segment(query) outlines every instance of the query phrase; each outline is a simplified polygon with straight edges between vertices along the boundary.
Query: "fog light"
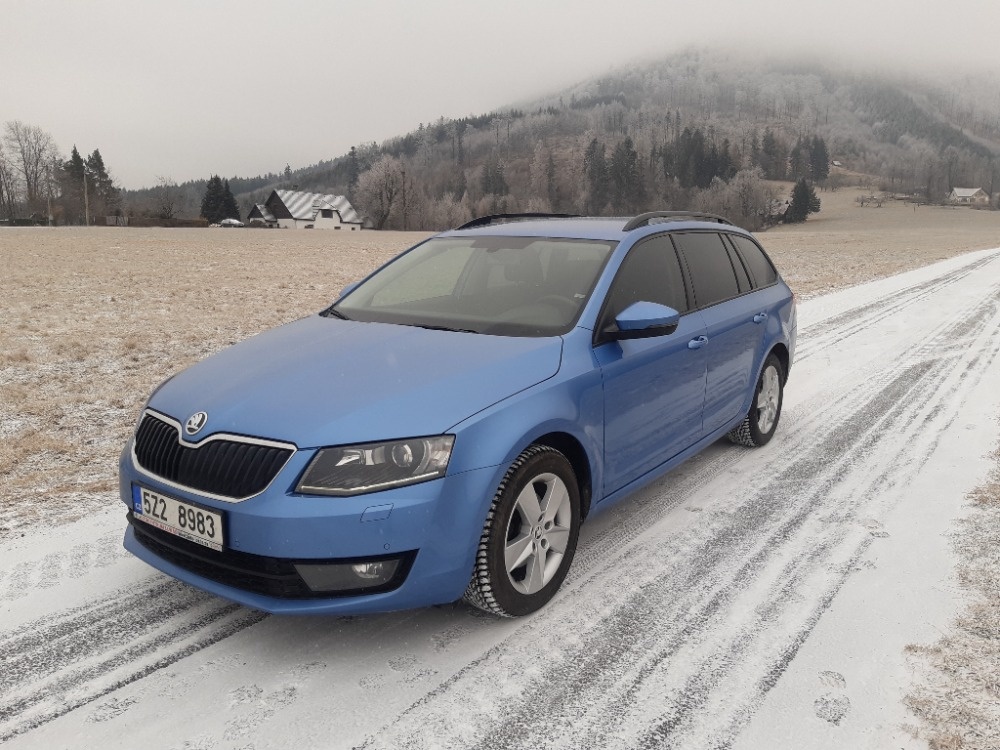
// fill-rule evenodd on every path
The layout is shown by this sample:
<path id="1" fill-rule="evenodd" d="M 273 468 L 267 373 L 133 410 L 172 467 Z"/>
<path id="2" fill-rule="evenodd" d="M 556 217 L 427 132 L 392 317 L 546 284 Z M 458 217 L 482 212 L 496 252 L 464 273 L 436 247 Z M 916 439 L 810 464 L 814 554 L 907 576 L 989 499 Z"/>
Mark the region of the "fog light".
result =
<path id="1" fill-rule="evenodd" d="M 369 562 L 354 564 L 351 567 L 352 571 L 360 578 L 368 580 L 379 580 L 384 581 L 391 578 L 398 564 L 397 560 Z"/>
<path id="2" fill-rule="evenodd" d="M 330 592 L 359 590 L 383 587 L 391 583 L 399 568 L 401 558 L 395 557 L 348 563 L 329 563 L 319 564 L 299 563 L 295 564 L 296 570 L 310 589 L 315 592 Z"/>

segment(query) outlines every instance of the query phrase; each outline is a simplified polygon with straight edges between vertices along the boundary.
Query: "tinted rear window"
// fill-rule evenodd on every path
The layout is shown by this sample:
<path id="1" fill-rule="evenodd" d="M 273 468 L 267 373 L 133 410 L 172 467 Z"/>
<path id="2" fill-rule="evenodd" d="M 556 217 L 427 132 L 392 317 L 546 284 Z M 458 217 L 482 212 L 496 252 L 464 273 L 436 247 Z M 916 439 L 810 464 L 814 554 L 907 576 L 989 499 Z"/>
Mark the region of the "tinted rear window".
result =
<path id="1" fill-rule="evenodd" d="M 730 260 L 736 273 L 740 292 L 742 293 L 751 290 L 753 286 L 750 280 L 743 261 L 730 243 L 725 243 L 730 257 Z"/>
<path id="2" fill-rule="evenodd" d="M 770 285 L 777 280 L 777 273 L 761 249 L 750 239 L 737 235 L 730 235 L 745 260 L 758 287 Z"/>
<path id="3" fill-rule="evenodd" d="M 728 253 L 720 235 L 711 232 L 686 234 L 682 233 L 672 235 L 677 246 L 685 260 L 690 274 L 696 303 L 698 307 L 706 307 L 739 294 L 737 279 Z"/>

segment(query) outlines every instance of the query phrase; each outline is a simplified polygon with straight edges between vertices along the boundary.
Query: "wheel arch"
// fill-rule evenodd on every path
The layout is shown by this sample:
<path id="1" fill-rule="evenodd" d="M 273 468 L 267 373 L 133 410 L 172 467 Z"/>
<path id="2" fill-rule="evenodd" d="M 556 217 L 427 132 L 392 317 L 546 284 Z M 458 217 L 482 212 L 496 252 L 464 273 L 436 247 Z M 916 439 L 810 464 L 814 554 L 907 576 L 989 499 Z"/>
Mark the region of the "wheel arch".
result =
<path id="1" fill-rule="evenodd" d="M 771 348 L 768 355 L 773 354 L 777 357 L 782 367 L 783 380 L 782 385 L 786 383 L 788 378 L 790 366 L 790 354 L 788 349 L 783 342 L 777 342 Z M 762 360 L 762 364 L 767 361 L 767 354 Z"/>
<path id="2" fill-rule="evenodd" d="M 581 509 L 581 520 L 586 518 L 590 510 L 593 493 L 593 476 L 588 455 L 582 444 L 571 434 L 564 432 L 550 432 L 533 439 L 532 443 L 546 446 L 558 451 L 565 456 L 570 463 L 576 476 L 580 493 Z"/>

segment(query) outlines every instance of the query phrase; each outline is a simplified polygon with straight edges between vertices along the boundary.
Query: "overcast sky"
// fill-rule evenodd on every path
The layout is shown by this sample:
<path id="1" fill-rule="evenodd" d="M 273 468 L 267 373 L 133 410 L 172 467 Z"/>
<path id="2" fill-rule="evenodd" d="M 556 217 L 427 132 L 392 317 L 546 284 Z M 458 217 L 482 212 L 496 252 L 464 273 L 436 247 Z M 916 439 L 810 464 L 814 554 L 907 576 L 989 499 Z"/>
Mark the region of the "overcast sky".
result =
<path id="1" fill-rule="evenodd" d="M 1000 73 L 1000 1 L 968 0 L 960 4 L 930 0 L 613 0 L 510 0 L 486 3 L 448 0 L 341 1 L 337 0 L 166 0 L 0 0 L 4 30 L 0 53 L 0 123 L 16 119 L 46 129 L 66 154 L 75 143 L 84 155 L 99 147 L 114 177 L 127 189 L 152 185 L 160 175 L 180 182 L 213 174 L 251 176 L 339 156 L 355 144 L 386 139 L 438 118 L 478 114 L 545 94 L 609 70 L 691 47 L 721 44 L 766 50 L 795 48 L 831 50 L 839 60 L 877 60 L 895 69 L 931 64 L 971 73 L 984 65 Z"/>

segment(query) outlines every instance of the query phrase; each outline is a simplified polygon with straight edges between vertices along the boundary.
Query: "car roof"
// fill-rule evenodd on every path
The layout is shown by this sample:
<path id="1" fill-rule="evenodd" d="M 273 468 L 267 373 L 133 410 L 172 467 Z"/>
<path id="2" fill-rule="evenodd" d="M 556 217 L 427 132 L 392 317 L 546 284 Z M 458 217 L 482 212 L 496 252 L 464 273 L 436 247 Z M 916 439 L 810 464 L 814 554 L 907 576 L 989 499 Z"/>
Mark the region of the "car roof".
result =
<path id="1" fill-rule="evenodd" d="M 663 217 L 650 216 L 650 220 L 632 228 L 628 226 L 643 217 L 567 217 L 550 218 L 540 217 L 520 218 L 496 217 L 502 221 L 466 228 L 459 228 L 441 233 L 440 237 L 491 236 L 546 237 L 558 238 L 620 241 L 630 236 L 640 236 L 656 232 L 692 229 L 732 230 L 742 234 L 750 234 L 719 217 L 697 218 L 695 214 L 689 214 L 668 216 L 664 211 Z"/>

